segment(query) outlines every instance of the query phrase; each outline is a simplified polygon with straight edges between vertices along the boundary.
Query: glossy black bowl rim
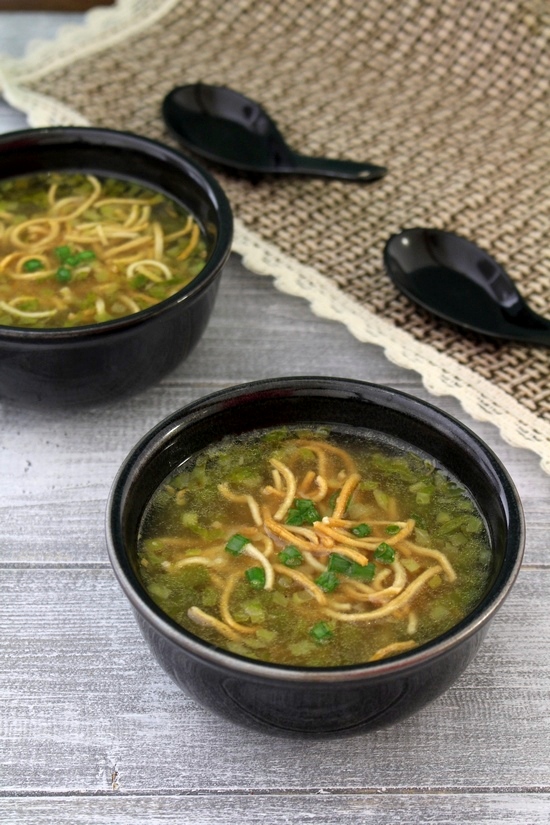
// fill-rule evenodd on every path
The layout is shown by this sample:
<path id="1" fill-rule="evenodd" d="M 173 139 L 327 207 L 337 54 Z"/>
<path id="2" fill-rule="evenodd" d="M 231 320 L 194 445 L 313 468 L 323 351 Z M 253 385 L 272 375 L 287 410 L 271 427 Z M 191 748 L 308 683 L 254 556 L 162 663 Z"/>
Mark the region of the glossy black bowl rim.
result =
<path id="1" fill-rule="evenodd" d="M 465 425 L 449 414 L 428 402 L 390 387 L 354 379 L 307 375 L 258 380 L 234 386 L 205 396 L 171 413 L 142 437 L 127 456 L 114 479 L 107 502 L 106 519 L 107 548 L 112 567 L 120 586 L 136 612 L 159 633 L 191 657 L 233 674 L 256 679 L 292 683 L 341 683 L 358 680 L 373 681 L 414 670 L 456 648 L 483 628 L 492 618 L 507 597 L 519 573 L 525 545 L 525 526 L 523 508 L 513 481 L 501 461 L 487 444 Z M 457 625 L 444 634 L 418 648 L 388 659 L 375 662 L 330 668 L 302 668 L 252 660 L 206 643 L 187 631 L 167 616 L 151 599 L 125 559 L 126 555 L 118 528 L 119 508 L 124 498 L 124 489 L 130 479 L 144 471 L 151 457 L 180 430 L 206 417 L 223 403 L 245 401 L 248 395 L 287 392 L 305 395 L 311 392 L 340 394 L 343 400 L 351 394 L 382 402 L 407 414 L 428 416 L 445 426 L 447 433 L 474 447 L 488 464 L 498 480 L 508 520 L 508 547 L 502 567 L 509 566 L 507 571 L 500 570 L 490 589 L 477 607 Z"/>
<path id="2" fill-rule="evenodd" d="M 166 144 L 132 132 L 91 126 L 53 126 L 40 128 L 19 130 L 0 135 L 0 153 L 12 144 L 22 140 L 28 145 L 36 144 L 37 152 L 43 146 L 59 143 L 80 141 L 87 146 L 96 146 L 100 153 L 102 146 L 123 148 L 128 147 L 167 162 L 181 173 L 190 177 L 204 192 L 205 196 L 213 205 L 218 216 L 216 241 L 203 270 L 187 285 L 170 297 L 153 306 L 111 321 L 65 328 L 61 327 L 39 328 L 0 325 L 0 340 L 36 344 L 70 340 L 93 340 L 98 336 L 107 335 L 139 325 L 177 306 L 191 302 L 200 293 L 218 276 L 231 251 L 233 232 L 233 215 L 227 196 L 215 178 L 199 164 Z M 147 176 L 140 177 L 139 173 L 133 176 L 147 186 Z M 156 184 L 152 179 L 149 184 L 154 189 Z"/>

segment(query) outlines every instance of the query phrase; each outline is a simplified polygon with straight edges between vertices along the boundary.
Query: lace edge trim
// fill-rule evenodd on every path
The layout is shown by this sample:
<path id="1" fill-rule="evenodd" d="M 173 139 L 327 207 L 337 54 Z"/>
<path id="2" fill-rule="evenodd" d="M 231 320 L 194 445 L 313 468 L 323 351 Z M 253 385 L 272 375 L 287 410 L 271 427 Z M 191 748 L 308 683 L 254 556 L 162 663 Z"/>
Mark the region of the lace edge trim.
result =
<path id="1" fill-rule="evenodd" d="M 60 27 L 54 40 L 34 39 L 28 43 L 24 57 L 0 56 L 0 84 L 5 82 L 8 86 L 15 82 L 30 82 L 61 68 L 69 62 L 74 62 L 76 53 L 81 58 L 110 47 L 147 28 L 168 13 L 176 6 L 179 0 L 118 0 L 114 6 L 106 7 L 95 7 L 86 12 L 81 24 L 70 23 Z"/>

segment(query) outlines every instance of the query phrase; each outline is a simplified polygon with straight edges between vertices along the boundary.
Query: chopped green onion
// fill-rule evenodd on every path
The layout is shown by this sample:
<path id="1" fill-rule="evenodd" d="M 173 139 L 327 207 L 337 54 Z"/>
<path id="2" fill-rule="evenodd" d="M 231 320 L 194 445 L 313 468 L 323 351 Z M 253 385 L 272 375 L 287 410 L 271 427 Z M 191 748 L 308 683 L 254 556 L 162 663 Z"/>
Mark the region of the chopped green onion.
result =
<path id="1" fill-rule="evenodd" d="M 361 523 L 351 529 L 352 534 L 360 538 L 367 537 L 372 533 L 372 529 L 369 525 L 365 523 Z"/>
<path id="2" fill-rule="evenodd" d="M 385 531 L 388 535 L 395 535 L 400 532 L 400 528 L 401 529 L 398 525 L 394 524 L 391 524 L 386 526 Z"/>
<path id="3" fill-rule="evenodd" d="M 365 565 L 361 565 L 354 562 L 352 564 L 352 568 L 349 574 L 352 578 L 358 579 L 365 582 L 371 581 L 374 577 L 376 570 L 374 563 L 370 562 Z"/>
<path id="4" fill-rule="evenodd" d="M 319 621 L 310 629 L 310 634 L 316 642 L 321 643 L 325 643 L 329 641 L 332 637 L 333 633 L 327 624 L 323 621 Z"/>
<path id="5" fill-rule="evenodd" d="M 391 546 L 384 542 L 380 543 L 374 553 L 375 560 L 385 563 L 390 564 L 394 562 L 395 558 L 395 551 Z"/>
<path id="6" fill-rule="evenodd" d="M 226 551 L 235 556 L 239 555 L 245 546 L 250 540 L 242 535 L 237 533 L 232 536 L 227 543 L 225 547 Z"/>
<path id="7" fill-rule="evenodd" d="M 83 250 L 75 256 L 76 260 L 76 264 L 78 264 L 87 261 L 93 260 L 97 257 L 93 250 Z"/>
<path id="8" fill-rule="evenodd" d="M 61 262 L 66 262 L 67 258 L 71 256 L 71 250 L 69 246 L 60 246 L 54 249 L 56 255 Z"/>
<path id="9" fill-rule="evenodd" d="M 314 582 L 325 592 L 331 592 L 338 586 L 339 582 L 338 578 L 333 571 L 325 570 Z"/>
<path id="10" fill-rule="evenodd" d="M 72 276 L 71 270 L 65 267 L 59 267 L 55 275 L 56 280 L 61 283 L 67 283 L 71 280 Z"/>
<path id="11" fill-rule="evenodd" d="M 295 545 L 288 545 L 278 554 L 278 558 L 282 563 L 288 567 L 298 567 L 303 561 L 303 556 Z"/>
<path id="12" fill-rule="evenodd" d="M 320 520 L 320 515 L 312 500 L 308 499 L 295 499 L 292 508 L 289 509 L 286 523 L 295 526 L 300 526 L 305 523 L 310 524 Z"/>
<path id="13" fill-rule="evenodd" d="M 371 581 L 375 573 L 375 566 L 372 562 L 362 565 L 338 553 L 330 553 L 327 570 L 333 573 L 340 573 L 349 577 L 364 581 Z"/>
<path id="14" fill-rule="evenodd" d="M 330 553 L 327 568 L 330 571 L 336 573 L 342 573 L 349 576 L 349 571 L 353 562 L 349 558 L 337 553 Z"/>
<path id="15" fill-rule="evenodd" d="M 251 586 L 256 589 L 263 589 L 265 586 L 266 577 L 263 567 L 253 567 L 246 569 L 245 574 L 246 578 Z"/>
<path id="16" fill-rule="evenodd" d="M 133 289 L 140 289 L 147 285 L 149 281 L 147 277 L 141 274 L 137 274 L 130 282 Z"/>
<path id="17" fill-rule="evenodd" d="M 28 259 L 23 265 L 23 270 L 30 273 L 38 271 L 44 269 L 43 263 L 38 259 Z"/>

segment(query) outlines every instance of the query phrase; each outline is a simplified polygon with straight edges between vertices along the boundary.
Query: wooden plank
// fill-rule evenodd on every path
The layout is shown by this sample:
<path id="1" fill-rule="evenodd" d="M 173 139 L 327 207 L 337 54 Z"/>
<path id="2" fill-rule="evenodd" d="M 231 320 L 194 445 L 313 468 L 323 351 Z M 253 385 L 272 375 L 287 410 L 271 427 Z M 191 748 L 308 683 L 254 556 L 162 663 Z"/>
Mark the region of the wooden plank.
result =
<path id="1" fill-rule="evenodd" d="M 449 691 L 413 717 L 391 728 L 349 739 L 320 742 L 281 738 L 238 727 L 210 713 L 185 696 L 157 665 L 142 640 L 129 607 L 109 569 L 32 569 L 3 570 L 0 609 L 0 693 L 4 709 L 0 729 L 1 794 L 100 793 L 111 791 L 114 771 L 119 792 L 132 794 L 199 793 L 353 792 L 380 789 L 411 793 L 426 790 L 444 793 L 484 791 L 516 793 L 550 790 L 550 717 L 547 712 L 550 677 L 550 638 L 541 631 L 547 621 L 546 595 L 550 587 L 550 571 L 524 571 L 504 608 L 499 612 L 475 661 Z"/>
<path id="2" fill-rule="evenodd" d="M 195 825 L 261 823 L 268 825 L 303 825 L 310 822 L 316 825 L 334 825 L 340 821 L 348 825 L 378 825 L 382 822 L 391 825 L 470 825 L 549 825 L 550 794 L 510 794 L 504 798 L 498 794 L 459 794 L 445 795 L 422 793 L 413 795 L 384 793 L 308 794 L 252 794 L 213 796 L 199 794 L 150 797 L 136 795 L 119 797 L 116 791 L 108 798 L 89 797 L 44 799 L 14 797 L 0 801 L 0 816 L 3 822 L 25 825 L 89 825 L 92 821 L 98 825 L 135 825 L 141 821 L 151 825 Z"/>

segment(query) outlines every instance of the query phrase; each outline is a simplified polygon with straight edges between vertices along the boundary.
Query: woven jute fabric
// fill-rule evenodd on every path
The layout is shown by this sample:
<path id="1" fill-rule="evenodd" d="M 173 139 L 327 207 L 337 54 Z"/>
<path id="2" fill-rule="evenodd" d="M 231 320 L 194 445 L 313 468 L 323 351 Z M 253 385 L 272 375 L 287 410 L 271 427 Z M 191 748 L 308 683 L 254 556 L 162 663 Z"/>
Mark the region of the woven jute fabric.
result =
<path id="1" fill-rule="evenodd" d="M 235 213 L 248 229 L 299 263 L 312 267 L 358 305 L 488 381 L 540 421 L 550 423 L 550 349 L 493 341 L 437 321 L 396 292 L 383 268 L 382 251 L 388 236 L 406 226 L 429 226 L 455 231 L 487 249 L 507 269 L 535 310 L 550 317 L 550 263 L 549 259 L 550 147 L 549 141 L 550 9 L 547 0 L 448 0 L 444 3 L 419 0 L 264 0 L 180 0 L 151 23 L 50 71 L 46 69 L 26 85 L 32 91 L 52 96 L 97 125 L 130 130 L 176 145 L 166 133 L 160 114 L 161 99 L 173 86 L 198 81 L 230 86 L 261 102 L 275 119 L 291 146 L 303 153 L 370 161 L 389 167 L 387 177 L 373 184 L 354 184 L 316 179 L 267 177 L 253 181 L 210 166 L 227 193 Z"/>

